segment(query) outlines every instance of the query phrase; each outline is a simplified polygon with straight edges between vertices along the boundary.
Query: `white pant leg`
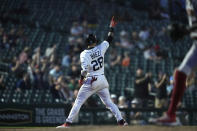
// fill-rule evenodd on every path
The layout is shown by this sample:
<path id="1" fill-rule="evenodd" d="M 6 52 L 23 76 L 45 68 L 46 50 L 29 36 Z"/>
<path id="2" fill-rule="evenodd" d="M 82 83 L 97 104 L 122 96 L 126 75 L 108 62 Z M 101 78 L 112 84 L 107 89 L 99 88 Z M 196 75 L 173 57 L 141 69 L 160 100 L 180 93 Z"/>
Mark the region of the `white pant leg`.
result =
<path id="1" fill-rule="evenodd" d="M 197 41 L 194 41 L 193 45 L 192 46 L 186 55 L 183 61 L 179 67 L 178 70 L 184 72 L 187 76 L 191 74 L 192 69 L 194 69 L 197 65 Z"/>
<path id="2" fill-rule="evenodd" d="M 108 88 L 104 88 L 104 89 L 99 90 L 97 93 L 102 101 L 106 106 L 109 110 L 110 108 L 110 110 L 116 118 L 117 120 L 118 121 L 123 119 L 120 112 L 118 108 L 112 101 L 110 97 L 109 89 Z"/>
<path id="3" fill-rule="evenodd" d="M 71 110 L 67 119 L 66 118 L 66 122 L 72 123 L 74 119 L 77 115 L 78 114 L 81 107 L 84 103 L 91 95 L 95 93 L 95 90 L 91 90 L 91 87 L 84 85 L 80 88 L 80 89 L 78 93 L 77 97 Z"/>

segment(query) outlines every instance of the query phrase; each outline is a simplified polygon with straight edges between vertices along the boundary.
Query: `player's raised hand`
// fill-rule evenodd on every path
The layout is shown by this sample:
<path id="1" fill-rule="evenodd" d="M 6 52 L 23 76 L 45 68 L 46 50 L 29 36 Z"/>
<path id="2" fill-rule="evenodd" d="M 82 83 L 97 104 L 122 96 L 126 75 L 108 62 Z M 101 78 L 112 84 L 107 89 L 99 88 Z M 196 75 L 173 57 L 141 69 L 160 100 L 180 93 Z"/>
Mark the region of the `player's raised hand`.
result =
<path id="1" fill-rule="evenodd" d="M 110 27 L 115 27 L 117 23 L 117 21 L 114 16 L 113 16 L 110 23 Z"/>

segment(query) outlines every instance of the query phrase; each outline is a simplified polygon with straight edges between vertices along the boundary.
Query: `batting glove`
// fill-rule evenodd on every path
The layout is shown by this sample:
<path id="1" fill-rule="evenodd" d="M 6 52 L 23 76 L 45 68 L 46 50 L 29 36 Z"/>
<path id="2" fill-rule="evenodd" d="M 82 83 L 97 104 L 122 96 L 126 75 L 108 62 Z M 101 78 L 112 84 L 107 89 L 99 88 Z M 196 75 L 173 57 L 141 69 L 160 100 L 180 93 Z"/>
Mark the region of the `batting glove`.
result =
<path id="1" fill-rule="evenodd" d="M 96 77 L 92 77 L 91 84 L 95 81 L 98 79 Z"/>
<path id="2" fill-rule="evenodd" d="M 82 86 L 84 82 L 83 79 L 79 79 L 81 80 L 78 80 L 79 85 Z"/>
<path id="3" fill-rule="evenodd" d="M 115 27 L 117 23 L 117 22 L 114 17 L 115 16 L 113 16 L 110 23 L 110 27 Z"/>

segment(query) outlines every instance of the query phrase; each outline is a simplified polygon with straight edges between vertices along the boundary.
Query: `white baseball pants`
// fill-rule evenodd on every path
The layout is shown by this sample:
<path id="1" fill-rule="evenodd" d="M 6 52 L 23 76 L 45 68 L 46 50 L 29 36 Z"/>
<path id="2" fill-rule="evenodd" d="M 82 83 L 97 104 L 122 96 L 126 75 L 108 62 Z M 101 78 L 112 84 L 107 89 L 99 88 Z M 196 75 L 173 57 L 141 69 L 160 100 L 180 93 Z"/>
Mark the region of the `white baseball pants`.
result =
<path id="1" fill-rule="evenodd" d="M 179 67 L 178 70 L 183 72 L 188 76 L 190 75 L 193 69 L 197 67 L 197 41 L 194 41 L 193 45 L 192 46 L 186 55 L 183 61 Z"/>
<path id="2" fill-rule="evenodd" d="M 110 97 L 109 89 L 108 88 L 109 86 L 107 81 L 104 75 L 100 75 L 98 76 L 94 76 L 98 79 L 91 84 L 90 83 L 90 82 L 92 78 L 90 77 L 88 77 L 85 83 L 86 84 L 83 84 L 78 93 L 78 95 L 72 108 L 67 119 L 66 118 L 66 122 L 72 123 L 74 118 L 76 117 L 81 107 L 88 98 L 92 95 L 96 93 L 100 98 L 102 101 L 106 106 L 111 111 L 118 121 L 122 119 L 123 119 L 120 112 L 118 108 L 112 101 Z"/>

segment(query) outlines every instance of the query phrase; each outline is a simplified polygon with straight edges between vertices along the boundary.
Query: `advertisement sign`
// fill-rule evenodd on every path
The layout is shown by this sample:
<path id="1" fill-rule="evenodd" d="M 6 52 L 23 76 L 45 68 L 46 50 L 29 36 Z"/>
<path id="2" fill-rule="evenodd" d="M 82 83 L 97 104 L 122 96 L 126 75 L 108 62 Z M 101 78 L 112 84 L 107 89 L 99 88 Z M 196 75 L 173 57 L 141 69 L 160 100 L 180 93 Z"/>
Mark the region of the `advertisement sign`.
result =
<path id="1" fill-rule="evenodd" d="M 69 105 L 53 106 L 48 106 L 40 105 L 34 106 L 12 105 L 14 106 L 8 105 L 10 106 L 0 106 L 0 125 L 7 126 L 12 126 L 10 125 L 17 126 L 21 126 L 19 125 L 28 126 L 38 126 L 55 125 L 64 123 L 68 114 L 69 110 L 68 110 L 70 106 Z M 3 108 L 4 107 L 6 108 Z"/>
<path id="2" fill-rule="evenodd" d="M 11 125 L 18 125 L 23 124 L 32 123 L 32 110 L 27 110 L 11 108 L 7 108 L 3 109 L 0 109 L 0 124 Z"/>

